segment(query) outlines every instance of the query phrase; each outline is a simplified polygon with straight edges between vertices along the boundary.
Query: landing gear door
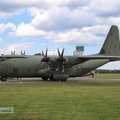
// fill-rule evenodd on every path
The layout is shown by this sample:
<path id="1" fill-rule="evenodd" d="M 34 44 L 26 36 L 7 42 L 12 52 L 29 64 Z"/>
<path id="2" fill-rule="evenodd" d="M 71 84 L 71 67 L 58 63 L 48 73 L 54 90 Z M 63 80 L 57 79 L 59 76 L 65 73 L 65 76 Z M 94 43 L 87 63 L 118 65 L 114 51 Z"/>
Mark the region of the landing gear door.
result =
<path id="1" fill-rule="evenodd" d="M 79 67 L 72 67 L 74 68 L 70 68 L 69 71 L 69 76 L 72 77 L 79 77 L 81 73 L 81 68 Z"/>

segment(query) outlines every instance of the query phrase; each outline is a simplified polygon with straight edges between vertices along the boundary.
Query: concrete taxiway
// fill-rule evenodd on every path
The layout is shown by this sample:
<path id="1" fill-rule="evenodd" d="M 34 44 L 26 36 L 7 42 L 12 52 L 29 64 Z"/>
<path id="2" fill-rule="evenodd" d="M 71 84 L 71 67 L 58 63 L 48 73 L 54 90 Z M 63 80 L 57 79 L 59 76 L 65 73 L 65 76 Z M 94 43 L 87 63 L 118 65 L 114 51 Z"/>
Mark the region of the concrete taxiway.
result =
<path id="1" fill-rule="evenodd" d="M 70 83 L 74 82 L 72 83 L 77 82 L 75 83 L 79 82 L 77 83 L 82 82 L 120 82 L 120 79 L 108 79 L 94 78 L 81 77 L 77 77 L 75 78 L 70 78 L 65 82 Z M 22 82 L 27 83 L 32 83 L 47 82 L 54 82 L 52 81 L 51 81 L 47 80 L 49 81 L 44 81 L 40 78 L 24 78 L 18 79 L 14 78 L 10 78 L 5 82 L 1 82 L 0 80 L 1 85 L 3 83 L 24 83 Z M 59 82 L 61 82 L 60 80 Z"/>

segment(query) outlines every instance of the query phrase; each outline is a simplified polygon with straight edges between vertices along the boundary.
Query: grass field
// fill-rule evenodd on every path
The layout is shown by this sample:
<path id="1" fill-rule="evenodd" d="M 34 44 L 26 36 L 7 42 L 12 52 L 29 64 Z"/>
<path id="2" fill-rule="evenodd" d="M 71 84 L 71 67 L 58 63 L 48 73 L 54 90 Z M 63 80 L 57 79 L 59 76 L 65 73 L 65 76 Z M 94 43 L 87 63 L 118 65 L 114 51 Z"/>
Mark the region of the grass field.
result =
<path id="1" fill-rule="evenodd" d="M 102 74 L 98 73 L 99 74 L 95 74 L 94 77 L 97 78 L 110 79 L 120 79 L 120 74 L 110 73 L 106 74 Z M 91 77 L 90 75 L 89 77 Z"/>
<path id="2" fill-rule="evenodd" d="M 0 107 L 13 107 L 14 111 L 14 113 L 8 114 L 0 114 L 0 120 L 120 120 L 120 83 L 72 83 L 50 82 L 41 82 L 39 83 L 26 83 L 20 84 L 16 83 L 12 84 L 0 84 Z"/>

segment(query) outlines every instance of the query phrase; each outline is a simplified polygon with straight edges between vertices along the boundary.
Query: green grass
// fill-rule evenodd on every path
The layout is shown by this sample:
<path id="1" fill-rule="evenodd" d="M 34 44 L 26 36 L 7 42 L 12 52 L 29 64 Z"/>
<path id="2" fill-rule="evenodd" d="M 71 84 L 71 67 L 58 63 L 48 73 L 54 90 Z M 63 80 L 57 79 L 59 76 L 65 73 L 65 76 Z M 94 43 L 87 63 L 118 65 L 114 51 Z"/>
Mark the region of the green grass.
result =
<path id="1" fill-rule="evenodd" d="M 98 74 L 100 73 L 96 74 L 95 73 L 94 77 L 97 78 L 110 79 L 120 79 L 120 74 L 113 74 L 115 73 L 109 74 L 111 73 L 105 74 Z"/>
<path id="2" fill-rule="evenodd" d="M 14 109 L 14 113 L 10 114 L 0 114 L 0 120 L 120 120 L 120 83 L 72 83 L 50 82 L 46 82 L 40 83 L 42 82 L 38 83 L 29 83 L 17 84 L 19 83 L 11 84 L 0 84 L 0 107 L 13 107 Z"/>

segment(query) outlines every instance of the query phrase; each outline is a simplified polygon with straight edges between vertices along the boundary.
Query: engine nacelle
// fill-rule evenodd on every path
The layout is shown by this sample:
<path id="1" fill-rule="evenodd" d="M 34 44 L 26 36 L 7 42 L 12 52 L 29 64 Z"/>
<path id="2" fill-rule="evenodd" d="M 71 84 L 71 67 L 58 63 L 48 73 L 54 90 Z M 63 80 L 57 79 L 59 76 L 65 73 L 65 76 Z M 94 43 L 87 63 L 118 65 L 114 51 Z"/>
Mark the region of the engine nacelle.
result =
<path id="1" fill-rule="evenodd" d="M 37 73 L 38 76 L 43 77 L 49 77 L 50 75 L 50 70 L 46 69 L 41 69 L 43 70 L 39 70 Z"/>

